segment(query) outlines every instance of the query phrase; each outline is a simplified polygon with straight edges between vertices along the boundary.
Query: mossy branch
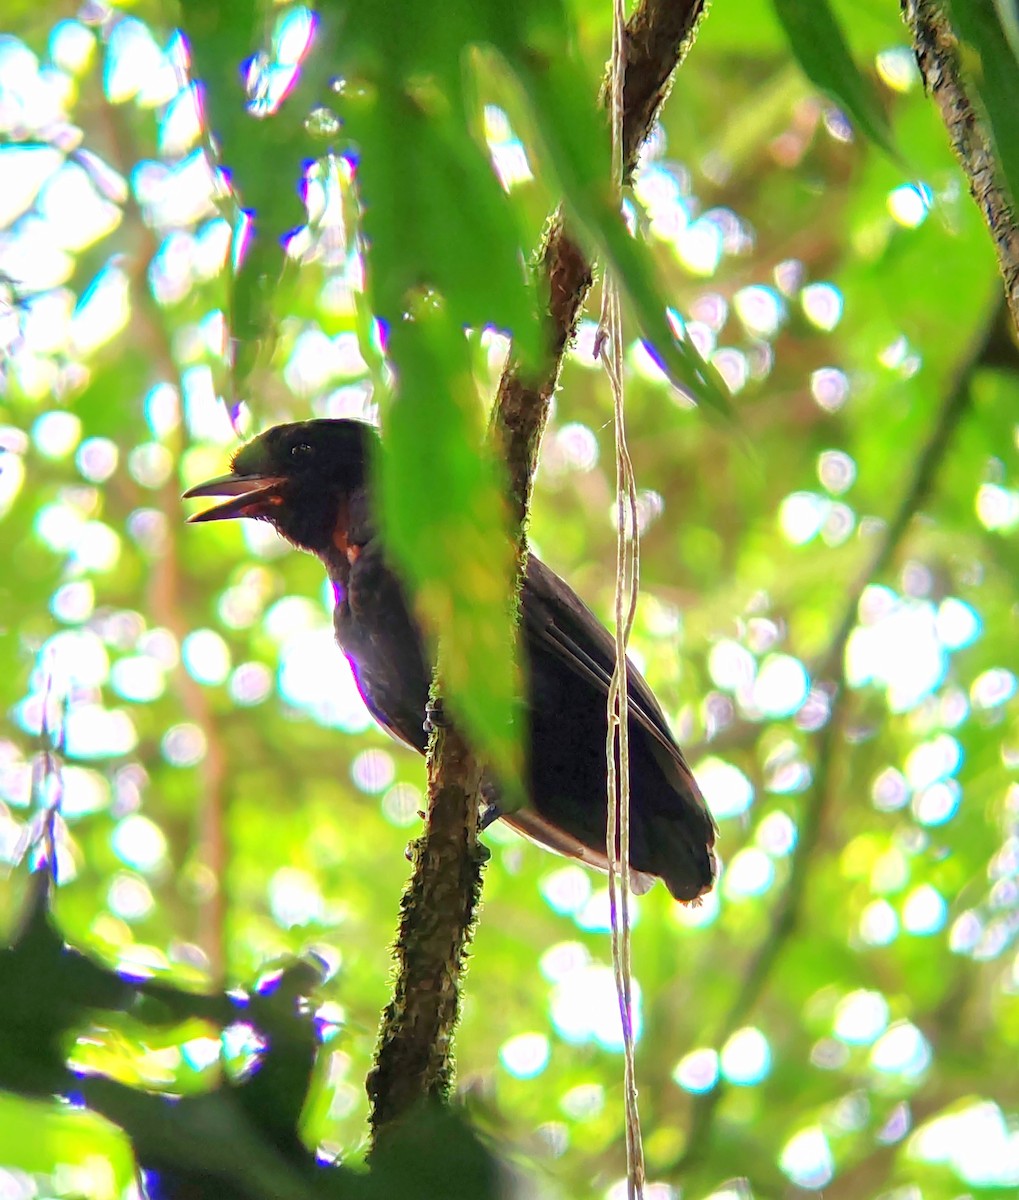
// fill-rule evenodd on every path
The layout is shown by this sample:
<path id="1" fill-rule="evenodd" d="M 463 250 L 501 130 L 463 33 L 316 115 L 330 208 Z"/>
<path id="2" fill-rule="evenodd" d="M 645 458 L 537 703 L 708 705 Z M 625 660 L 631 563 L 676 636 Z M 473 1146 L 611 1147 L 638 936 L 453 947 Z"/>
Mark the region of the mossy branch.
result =
<path id="1" fill-rule="evenodd" d="M 376 1057 L 367 1085 L 371 1106 L 371 1136 L 376 1146 L 383 1131 L 423 1097 L 447 1098 L 452 1084 L 452 1045 L 466 955 L 481 895 L 481 858 L 477 842 L 480 768 L 457 729 L 445 725 L 435 730 L 428 753 L 429 798 L 424 833 L 412 850 L 413 873 L 403 898 L 395 952 L 396 974 L 393 997 L 382 1018 Z M 511 353 L 499 385 L 491 432 L 505 460 L 520 568 L 526 560 L 525 532 L 532 483 L 540 441 L 564 359 L 593 280 L 592 266 L 567 231 L 562 211 L 549 218 L 540 253 L 540 268 L 545 280 L 547 349 L 542 368 L 527 373 Z M 634 169 L 639 150 L 653 126 L 675 70 L 684 57 L 705 8 L 705 0 L 643 0 L 627 23 L 627 66 L 625 79 L 624 148 L 627 175 Z"/>
<path id="2" fill-rule="evenodd" d="M 937 107 L 947 131 L 954 152 L 966 176 L 970 191 L 984 219 L 993 241 L 1007 301 L 1014 326 L 1019 329 L 1019 227 L 985 115 L 971 94 L 959 61 L 959 43 L 943 4 L 938 0 L 902 0 L 902 11 L 912 37 L 914 51 L 925 89 Z"/>

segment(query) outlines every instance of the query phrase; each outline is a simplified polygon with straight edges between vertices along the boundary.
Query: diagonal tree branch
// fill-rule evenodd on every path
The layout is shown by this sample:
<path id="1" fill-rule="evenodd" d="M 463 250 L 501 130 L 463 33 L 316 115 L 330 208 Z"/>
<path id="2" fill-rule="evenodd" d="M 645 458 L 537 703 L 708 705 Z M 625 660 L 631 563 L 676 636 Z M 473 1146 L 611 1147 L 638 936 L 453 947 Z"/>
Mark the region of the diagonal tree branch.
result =
<path id="1" fill-rule="evenodd" d="M 376 1146 L 381 1132 L 421 1097 L 447 1098 L 452 1084 L 451 1052 L 465 958 L 481 894 L 481 855 L 477 844 L 478 798 L 481 770 L 457 729 L 442 724 L 435 729 L 428 754 L 429 796 L 425 832 L 412 851 L 414 871 L 403 901 L 395 951 L 397 977 L 392 1001 L 383 1015 L 375 1064 L 367 1082 L 372 1139 Z M 538 448 L 562 365 L 592 281 L 592 267 L 566 230 L 561 210 L 550 218 L 539 256 L 547 288 L 547 354 L 541 369 L 527 375 L 511 354 L 499 386 L 491 432 L 505 460 L 521 569 L 525 559 L 526 520 Z M 688 49 L 705 8 L 705 0 L 643 0 L 628 22 L 628 62 L 625 80 L 624 147 L 626 173 L 632 172 L 641 145 L 650 131 L 673 74 Z"/>
<path id="2" fill-rule="evenodd" d="M 1019 329 L 1019 225 L 1001 173 L 984 116 L 971 97 L 960 67 L 958 42 L 941 0 L 901 0 L 903 15 L 912 35 L 914 51 L 925 88 L 939 110 L 953 149 L 966 176 L 972 196 L 981 212 L 993 240 L 1013 324 Z"/>
<path id="3" fill-rule="evenodd" d="M 493 417 L 493 435 L 499 443 L 509 472 L 511 502 L 519 545 L 523 545 L 531 486 L 541 437 L 566 351 L 575 336 L 577 323 L 592 282 L 592 266 L 567 231 L 561 209 L 550 217 L 541 251 L 541 267 L 549 292 L 547 315 L 549 350 L 543 370 L 528 376 L 511 354 L 500 381 Z M 634 12 L 627 24 L 623 127 L 624 174 L 629 177 L 635 168 L 641 147 L 653 128 L 660 107 L 667 96 L 675 70 L 683 62 L 705 10 L 707 0 L 645 0 Z"/>
<path id="4" fill-rule="evenodd" d="M 865 588 L 891 565 L 908 533 L 915 516 L 929 500 L 959 424 L 969 409 L 971 380 L 976 369 L 995 355 L 1004 307 L 996 296 L 982 327 L 956 371 L 919 456 L 909 486 L 888 521 L 880 541 L 850 592 L 830 645 L 811 673 L 815 681 L 838 680 L 830 717 L 817 738 L 813 791 L 801 817 L 788 881 L 768 923 L 768 933 L 748 960 L 733 990 L 734 1000 L 720 1021 L 713 1040 L 720 1047 L 743 1024 L 766 989 L 783 950 L 797 929 L 802 915 L 813 858 L 830 810 L 839 793 L 839 759 L 849 715 L 842 665 L 849 639 L 856 625 L 859 603 Z M 706 1155 L 716 1110 L 725 1090 L 721 1081 L 710 1091 L 696 1098 L 685 1150 L 677 1170 Z"/>

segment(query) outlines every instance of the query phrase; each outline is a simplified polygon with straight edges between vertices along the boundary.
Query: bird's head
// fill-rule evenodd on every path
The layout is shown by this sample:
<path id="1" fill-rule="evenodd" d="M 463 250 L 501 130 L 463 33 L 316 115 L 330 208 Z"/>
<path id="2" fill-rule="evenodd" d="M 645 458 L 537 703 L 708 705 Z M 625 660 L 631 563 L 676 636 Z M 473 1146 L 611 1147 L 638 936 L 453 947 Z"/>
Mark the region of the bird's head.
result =
<path id="1" fill-rule="evenodd" d="M 288 541 L 329 561 L 338 553 L 348 555 L 348 547 L 364 544 L 373 534 L 367 492 L 368 478 L 378 441 L 375 430 L 364 422 L 344 419 L 325 419 L 275 426 L 244 445 L 233 455 L 231 473 L 195 486 L 184 493 L 184 498 L 227 497 L 223 502 L 191 517 L 192 523 L 246 517 L 269 521 Z"/>

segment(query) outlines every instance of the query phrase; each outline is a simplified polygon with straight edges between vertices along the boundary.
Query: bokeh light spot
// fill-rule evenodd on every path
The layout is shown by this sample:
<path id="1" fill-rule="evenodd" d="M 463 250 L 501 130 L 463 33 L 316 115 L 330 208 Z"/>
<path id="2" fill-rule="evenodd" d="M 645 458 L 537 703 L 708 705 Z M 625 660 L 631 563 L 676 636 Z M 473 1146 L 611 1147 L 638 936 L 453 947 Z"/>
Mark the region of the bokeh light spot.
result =
<path id="1" fill-rule="evenodd" d="M 134 480 L 144 487 L 155 490 L 163 486 L 170 477 L 174 468 L 174 460 L 168 449 L 157 442 L 148 442 L 135 447 L 128 456 L 128 470 Z"/>
<path id="2" fill-rule="evenodd" d="M 899 926 L 898 917 L 893 907 L 885 899 L 878 899 L 869 903 L 862 911 L 859 924 L 859 934 L 862 941 L 868 946 L 885 946 L 891 944 L 898 935 Z"/>
<path id="3" fill-rule="evenodd" d="M 986 529 L 993 532 L 1007 533 L 1019 526 L 1019 492 L 991 483 L 984 483 L 979 487 L 976 497 L 976 511 L 979 519 Z"/>
<path id="4" fill-rule="evenodd" d="M 883 588 L 867 587 L 861 602 L 861 624 L 852 632 L 846 651 L 846 674 L 849 685 L 855 688 L 871 683 L 885 688 L 887 701 L 892 712 L 907 712 L 914 708 L 943 681 L 948 665 L 947 653 L 937 635 L 933 605 L 927 600 L 900 600 Z"/>
<path id="5" fill-rule="evenodd" d="M 325 902 L 314 879 L 304 871 L 290 866 L 281 868 L 274 873 L 269 884 L 269 904 L 274 920 L 284 928 L 320 923 L 325 917 Z"/>
<path id="6" fill-rule="evenodd" d="M 719 1054 L 712 1048 L 700 1048 L 685 1055 L 676 1066 L 672 1075 L 673 1080 L 683 1089 L 694 1094 L 703 1094 L 713 1089 L 719 1077 Z"/>
<path id="7" fill-rule="evenodd" d="M 106 437 L 91 437 L 82 442 L 76 454 L 76 465 L 83 478 L 92 483 L 103 483 L 115 472 L 118 463 L 119 453 L 116 444 Z"/>
<path id="8" fill-rule="evenodd" d="M 957 739 L 948 734 L 942 734 L 935 738 L 919 744 L 908 755 L 905 765 L 905 774 L 913 790 L 919 790 L 955 774 L 963 760 L 962 748 Z"/>
<path id="9" fill-rule="evenodd" d="M 774 811 L 767 814 L 759 824 L 755 833 L 755 840 L 760 847 L 774 857 L 784 857 L 791 853 L 798 841 L 798 832 L 796 824 L 786 812 Z"/>
<path id="10" fill-rule="evenodd" d="M 945 1164 L 969 1187 L 983 1189 L 1013 1189 L 1019 1186 L 1019 1137 L 997 1103 L 987 1100 L 976 1100 L 955 1111 L 944 1112 L 925 1123 L 910 1140 L 908 1151 L 910 1157 L 930 1164 Z"/>
<path id="11" fill-rule="evenodd" d="M 793 1183 L 802 1188 L 816 1190 L 825 1187 L 834 1177 L 834 1161 L 826 1134 L 819 1126 L 811 1126 L 795 1134 L 782 1149 L 780 1157 L 780 1167 Z"/>
<path id="12" fill-rule="evenodd" d="M 348 661 L 336 645 L 331 628 L 322 624 L 318 610 L 311 607 L 318 627 L 286 637 L 279 675 L 279 690 L 284 699 L 295 707 L 306 711 L 322 725 L 340 727 L 348 732 L 359 732 L 372 725 L 372 719 L 360 695 Z M 279 625 L 280 603 L 274 605 L 265 624 L 273 629 Z"/>
<path id="13" fill-rule="evenodd" d="M 588 1120 L 596 1116 L 603 1110 L 605 1101 L 604 1087 L 600 1084 L 590 1083 L 576 1086 L 564 1094 L 560 1101 L 560 1107 L 565 1115 L 575 1121 Z"/>
<path id="14" fill-rule="evenodd" d="M 738 316 L 749 334 L 755 337 L 771 338 L 776 334 L 785 318 L 785 303 L 778 293 L 770 286 L 752 285 L 741 289 L 733 296 L 733 305 Z"/>
<path id="15" fill-rule="evenodd" d="M 554 985 L 551 1000 L 551 1017 L 556 1030 L 563 1039 L 572 1043 L 596 1042 L 607 1050 L 622 1051 L 622 1031 L 613 970 L 597 963 L 567 973 Z M 632 986 L 633 1033 L 635 1041 L 639 1041 L 643 1028 L 640 983 L 634 979 Z"/>
<path id="16" fill-rule="evenodd" d="M 98 759 L 120 757 L 134 750 L 138 741 L 137 731 L 130 717 L 121 710 L 109 710 L 98 704 L 82 704 L 72 707 L 65 721 L 65 740 L 66 752 L 70 757 L 82 759 Z"/>
<path id="17" fill-rule="evenodd" d="M 819 455 L 817 465 L 818 476 L 822 484 L 830 494 L 840 495 L 852 486 L 856 478 L 856 464 L 848 454 L 839 450 L 825 450 Z"/>
<path id="18" fill-rule="evenodd" d="M 209 629 L 200 629 L 187 634 L 181 646 L 181 659 L 187 671 L 197 682 L 207 685 L 218 685 L 225 682 L 231 669 L 230 654 L 227 644 L 219 634 Z"/>
<path id="19" fill-rule="evenodd" d="M 204 733 L 200 727 L 191 723 L 180 723 L 168 729 L 162 740 L 161 751 L 167 762 L 176 767 L 191 767 L 202 761 L 207 751 L 207 741 Z"/>
<path id="20" fill-rule="evenodd" d="M 74 413 L 58 410 L 54 410 L 43 414 L 37 418 L 32 428 L 31 437 L 36 447 L 45 457 L 56 460 L 65 458 L 73 452 L 80 441 L 82 428 L 80 419 Z"/>
<path id="21" fill-rule="evenodd" d="M 264 702 L 273 691 L 274 675 L 264 663 L 252 661 L 240 664 L 233 672 L 229 681 L 229 691 L 232 699 L 240 705 L 251 706 Z"/>
<path id="22" fill-rule="evenodd" d="M 385 791 L 393 781 L 395 774 L 395 765 L 392 755 L 387 751 L 375 747 L 361 752 L 355 758 L 351 767 L 351 776 L 355 784 L 360 790 L 370 794 L 375 794 Z"/>
<path id="23" fill-rule="evenodd" d="M 740 1086 L 753 1086 L 763 1081 L 770 1073 L 772 1062 L 771 1050 L 767 1038 L 757 1027 L 747 1026 L 738 1030 L 727 1040 L 720 1053 L 721 1074 L 729 1083 Z"/>
<path id="24" fill-rule="evenodd" d="M 907 1078 L 914 1078 L 924 1072 L 931 1061 L 931 1048 L 923 1033 L 909 1021 L 901 1021 L 892 1025 L 873 1046 L 870 1056 L 870 1065 L 880 1073 L 901 1075 Z"/>
<path id="25" fill-rule="evenodd" d="M 881 992 L 861 989 L 842 997 L 836 1008 L 834 1019 L 834 1031 L 837 1038 L 850 1045 L 870 1045 L 887 1028 L 890 1013 L 887 1001 Z"/>
<path id="26" fill-rule="evenodd" d="M 961 789 L 955 778 L 936 782 L 915 795 L 912 802 L 912 812 L 920 823 L 927 826 L 939 826 L 951 820 L 957 812 L 961 801 Z"/>
<path id="27" fill-rule="evenodd" d="M 70 820 L 107 809 L 110 801 L 111 790 L 107 779 L 96 771 L 73 766 L 65 765 L 62 772 L 61 803 L 61 811 L 64 817 Z"/>
<path id="28" fill-rule="evenodd" d="M 62 69 L 72 75 L 82 73 L 91 61 L 95 48 L 95 36 L 85 25 L 75 20 L 66 19 L 60 21 L 52 28 L 49 38 L 49 54 L 54 63 Z"/>
<path id="29" fill-rule="evenodd" d="M 914 54 L 907 46 L 899 45 L 880 51 L 875 55 L 875 65 L 878 74 L 883 83 L 895 92 L 906 93 L 918 84 L 920 78 Z"/>
<path id="30" fill-rule="evenodd" d="M 558 432 L 555 439 L 556 449 L 570 468 L 583 472 L 593 469 L 597 464 L 599 456 L 599 446 L 594 433 L 585 425 L 575 422 L 564 425 Z"/>
<path id="31" fill-rule="evenodd" d="M 150 914 L 156 905 L 151 891 L 145 881 L 136 875 L 121 872 L 113 878 L 107 892 L 107 905 L 111 912 L 122 919 L 129 922 L 141 920 Z"/>
<path id="32" fill-rule="evenodd" d="M 771 858 L 762 850 L 754 846 L 740 848 L 728 865 L 724 873 L 722 882 L 726 896 L 730 898 L 741 898 L 761 895 L 769 889 L 774 881 L 775 869 Z"/>
<path id="33" fill-rule="evenodd" d="M 800 295 L 803 310 L 807 318 L 815 327 L 824 332 L 829 332 L 835 329 L 841 319 L 843 310 L 843 297 L 839 289 L 831 283 L 814 283 L 803 288 Z"/>
<path id="34" fill-rule="evenodd" d="M 982 622 L 976 611 L 968 604 L 954 597 L 948 597 L 939 604 L 936 621 L 937 633 L 943 644 L 950 650 L 957 650 L 972 644 L 982 633 Z"/>
<path id="35" fill-rule="evenodd" d="M 826 367 L 813 371 L 810 380 L 811 394 L 818 406 L 828 412 L 836 412 L 844 406 L 849 396 L 849 381 L 844 372 L 836 368 Z"/>
<path id="36" fill-rule="evenodd" d="M 678 259 L 692 275 L 706 278 L 716 273 L 723 254 L 723 234 L 718 224 L 704 216 L 679 229 L 673 243 Z"/>
<path id="37" fill-rule="evenodd" d="M 905 930 L 915 935 L 928 936 L 941 930 L 947 921 L 948 907 L 944 898 L 938 890 L 929 884 L 923 884 L 913 889 L 908 895 L 903 905 L 902 916 L 902 923 Z"/>
<path id="38" fill-rule="evenodd" d="M 385 819 L 394 826 L 404 828 L 414 824 L 420 819 L 418 815 L 423 807 L 423 796 L 419 789 L 412 784 L 400 782 L 388 789 L 383 798 L 381 807 Z"/>
<path id="39" fill-rule="evenodd" d="M 550 1057 L 550 1046 L 548 1038 L 540 1033 L 524 1033 L 515 1036 L 503 1043 L 499 1050 L 499 1058 L 505 1069 L 517 1078 L 530 1079 L 541 1073 L 547 1065 Z"/>
<path id="40" fill-rule="evenodd" d="M 110 681 L 114 691 L 124 699 L 138 703 L 149 703 L 157 699 L 163 694 L 166 684 L 163 668 L 156 660 L 146 655 L 136 655 L 123 658 L 113 664 L 110 675 Z"/>
<path id="41" fill-rule="evenodd" d="M 739 768 L 716 757 L 709 757 L 696 766 L 694 773 L 714 817 L 719 820 L 741 815 L 750 808 L 754 797 L 754 789 L 749 779 Z"/>
<path id="42" fill-rule="evenodd" d="M 889 767 L 882 771 L 875 780 L 871 790 L 872 801 L 877 811 L 888 812 L 895 811 L 905 806 L 910 796 L 909 786 L 901 772 L 894 768 Z"/>
<path id="43" fill-rule="evenodd" d="M 578 913 L 587 904 L 592 892 L 591 873 L 578 865 L 570 865 L 561 868 L 543 878 L 540 885 L 542 894 L 549 906 L 558 913 L 570 915 Z"/>
<path id="44" fill-rule="evenodd" d="M 128 865 L 146 873 L 154 871 L 165 862 L 167 854 L 167 842 L 162 830 L 150 819 L 140 814 L 130 814 L 117 823 L 111 837 L 111 845 L 118 857 Z"/>
<path id="45" fill-rule="evenodd" d="M 933 201 L 933 194 L 927 185 L 908 183 L 895 188 L 887 196 L 887 208 L 893 219 L 901 226 L 911 229 L 919 227 L 926 219 Z"/>
<path id="46" fill-rule="evenodd" d="M 1004 668 L 993 668 L 984 672 L 973 681 L 970 690 L 971 699 L 976 708 L 986 711 L 996 708 L 1008 702 L 1017 692 L 1017 680 L 1013 672 Z"/>
<path id="47" fill-rule="evenodd" d="M 809 691 L 809 677 L 802 663 L 792 656 L 780 654 L 770 654 L 763 660 L 754 683 L 752 694 L 754 706 L 767 717 L 778 718 L 791 716 L 804 704 Z"/>
<path id="48" fill-rule="evenodd" d="M 752 685 L 756 671 L 756 661 L 750 651 L 740 643 L 730 639 L 722 639 L 714 643 L 710 651 L 708 661 L 708 668 L 715 685 L 731 692 L 737 692 Z"/>
<path id="49" fill-rule="evenodd" d="M 825 498 L 815 493 L 802 491 L 789 494 L 782 501 L 779 510 L 779 526 L 784 537 L 791 545 L 804 545 L 813 539 L 822 529 L 830 508 L 830 502 Z"/>

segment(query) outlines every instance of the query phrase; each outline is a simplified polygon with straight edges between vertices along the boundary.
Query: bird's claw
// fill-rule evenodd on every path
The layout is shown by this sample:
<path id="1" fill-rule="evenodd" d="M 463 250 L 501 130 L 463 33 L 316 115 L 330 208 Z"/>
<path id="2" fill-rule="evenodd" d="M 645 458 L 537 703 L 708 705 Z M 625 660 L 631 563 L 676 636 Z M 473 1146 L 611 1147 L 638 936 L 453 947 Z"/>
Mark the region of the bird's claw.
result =
<path id="1" fill-rule="evenodd" d="M 485 806 L 480 816 L 479 823 L 479 831 L 484 831 L 496 820 L 503 815 L 502 811 L 496 803 L 490 803 Z"/>
<path id="2" fill-rule="evenodd" d="M 423 726 L 424 731 L 429 734 L 435 729 L 448 728 L 449 724 L 445 714 L 443 703 L 441 699 L 431 699 L 426 703 L 425 719 Z"/>

